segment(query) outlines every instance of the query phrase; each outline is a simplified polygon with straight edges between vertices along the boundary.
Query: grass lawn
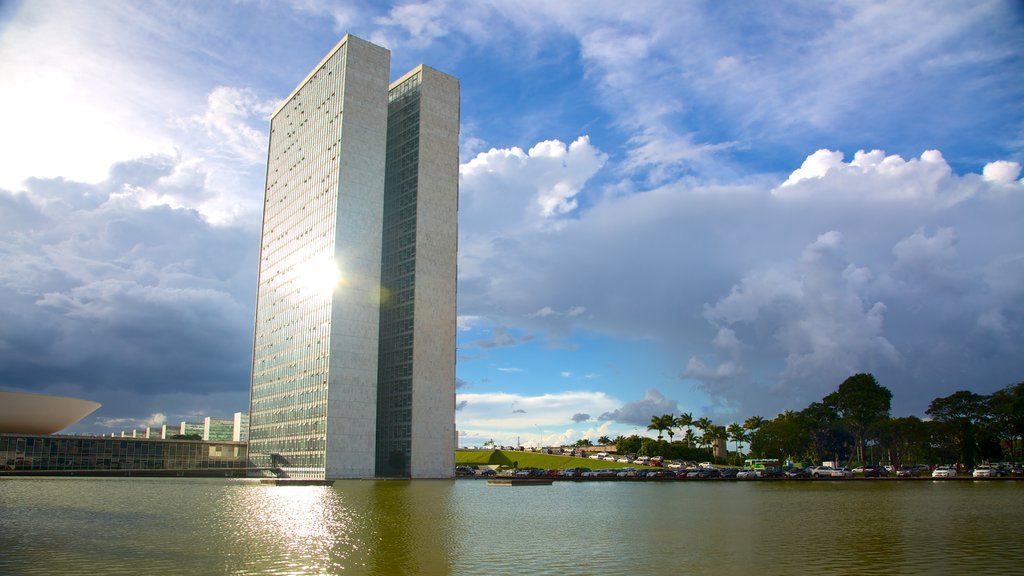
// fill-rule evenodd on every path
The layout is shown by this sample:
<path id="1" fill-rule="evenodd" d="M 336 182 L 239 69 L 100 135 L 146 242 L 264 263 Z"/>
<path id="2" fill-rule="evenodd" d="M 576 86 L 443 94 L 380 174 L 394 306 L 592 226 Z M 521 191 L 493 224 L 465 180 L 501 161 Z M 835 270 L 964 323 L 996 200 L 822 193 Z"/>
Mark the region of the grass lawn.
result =
<path id="1" fill-rule="evenodd" d="M 651 468 L 646 466 L 586 458 L 528 452 L 493 450 L 456 450 L 456 465 L 498 465 L 513 466 L 518 468 L 561 469 L 583 467 L 594 469 L 633 467 L 642 468 Z"/>

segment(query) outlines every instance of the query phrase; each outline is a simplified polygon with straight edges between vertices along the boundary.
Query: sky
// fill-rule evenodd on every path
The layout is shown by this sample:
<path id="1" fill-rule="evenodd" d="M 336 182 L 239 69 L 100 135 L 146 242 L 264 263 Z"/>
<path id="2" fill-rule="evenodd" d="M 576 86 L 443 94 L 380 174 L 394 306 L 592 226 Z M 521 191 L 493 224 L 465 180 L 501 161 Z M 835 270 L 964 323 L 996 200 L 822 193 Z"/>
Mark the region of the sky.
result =
<path id="1" fill-rule="evenodd" d="M 724 424 L 803 408 L 833 391 L 850 375 L 867 371 L 893 392 L 893 415 L 922 415 L 931 400 L 964 389 L 986 394 L 1024 379 L 1024 5 L 1015 1 L 686 2 L 508 1 L 347 2 L 248 0 L 217 2 L 1 0 L 0 22 L 0 388 L 90 398 L 104 406 L 66 432 L 103 433 L 247 411 L 259 241 L 270 113 L 348 32 L 391 49 L 392 80 L 421 62 L 459 78 L 461 90 L 459 253 L 456 417 L 460 445 L 550 445 L 646 431 L 652 415 L 688 413 Z"/>

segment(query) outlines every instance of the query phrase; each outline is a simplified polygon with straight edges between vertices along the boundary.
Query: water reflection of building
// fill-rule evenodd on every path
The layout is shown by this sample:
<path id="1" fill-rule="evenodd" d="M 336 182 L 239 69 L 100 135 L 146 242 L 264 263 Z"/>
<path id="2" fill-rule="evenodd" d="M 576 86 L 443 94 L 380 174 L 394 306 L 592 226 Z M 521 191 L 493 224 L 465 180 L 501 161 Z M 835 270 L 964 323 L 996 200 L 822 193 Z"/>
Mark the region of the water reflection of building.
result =
<path id="1" fill-rule="evenodd" d="M 347 35 L 317 66 L 273 114 L 271 121 L 259 274 L 250 405 L 250 456 L 254 466 L 298 478 L 451 477 L 454 467 L 455 302 L 458 178 L 459 90 L 457 79 L 421 65 L 389 85 L 390 51 Z"/>

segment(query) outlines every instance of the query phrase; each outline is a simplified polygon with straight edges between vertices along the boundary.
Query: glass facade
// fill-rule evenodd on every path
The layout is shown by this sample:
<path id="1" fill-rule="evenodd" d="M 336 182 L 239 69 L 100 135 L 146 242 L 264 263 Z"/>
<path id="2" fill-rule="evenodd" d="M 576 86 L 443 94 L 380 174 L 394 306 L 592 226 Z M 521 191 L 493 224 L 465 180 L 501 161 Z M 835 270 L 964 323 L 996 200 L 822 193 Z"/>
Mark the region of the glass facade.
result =
<path id="1" fill-rule="evenodd" d="M 382 283 L 387 297 L 382 300 L 380 312 L 376 463 L 377 475 L 385 477 L 408 477 L 410 473 L 415 296 L 417 199 L 420 129 L 420 88 L 421 73 L 415 73 L 391 88 L 389 94 L 382 258 Z"/>
<path id="2" fill-rule="evenodd" d="M 334 244 L 337 219 L 342 106 L 340 92 L 344 90 L 345 48 L 321 65 L 272 118 L 271 126 L 259 279 L 250 410 L 249 441 L 255 467 L 290 467 L 295 475 L 322 476 L 325 463 L 326 427 L 330 335 L 331 289 L 325 289 L 334 274 Z"/>
<path id="3" fill-rule="evenodd" d="M 389 86 L 390 52 L 347 35 L 274 113 L 271 124 L 256 316 L 250 408 L 249 449 L 252 466 L 278 475 L 305 478 L 450 477 L 454 468 L 454 345 L 458 182 L 458 81 L 421 65 Z"/>
<path id="4" fill-rule="evenodd" d="M 232 441 L 234 433 L 234 420 L 229 420 L 206 417 L 204 422 L 203 435 L 203 440 L 208 441 Z"/>
<path id="5" fill-rule="evenodd" d="M 156 475 L 183 473 L 202 475 L 229 473 L 233 475 L 244 475 L 247 464 L 247 448 L 244 443 L 224 442 L 169 441 L 157 439 L 0 434 L 0 473 L 148 473 Z"/>

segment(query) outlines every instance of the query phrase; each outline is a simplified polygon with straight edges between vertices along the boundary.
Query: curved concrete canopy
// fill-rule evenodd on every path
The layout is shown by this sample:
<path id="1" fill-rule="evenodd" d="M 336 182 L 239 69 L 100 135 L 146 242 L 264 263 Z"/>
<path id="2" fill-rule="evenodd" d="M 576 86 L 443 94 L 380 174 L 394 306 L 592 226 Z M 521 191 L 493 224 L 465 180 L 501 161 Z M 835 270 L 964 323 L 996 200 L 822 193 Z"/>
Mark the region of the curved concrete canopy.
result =
<path id="1" fill-rule="evenodd" d="M 67 397 L 31 393 L 0 390 L 0 432 L 9 433 L 44 434 L 53 434 L 74 424 L 98 409 L 102 404 L 93 401 Z"/>

